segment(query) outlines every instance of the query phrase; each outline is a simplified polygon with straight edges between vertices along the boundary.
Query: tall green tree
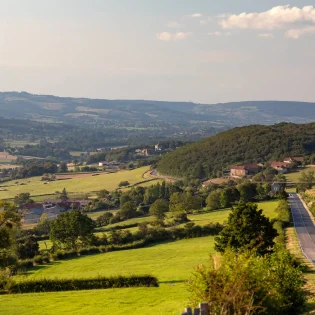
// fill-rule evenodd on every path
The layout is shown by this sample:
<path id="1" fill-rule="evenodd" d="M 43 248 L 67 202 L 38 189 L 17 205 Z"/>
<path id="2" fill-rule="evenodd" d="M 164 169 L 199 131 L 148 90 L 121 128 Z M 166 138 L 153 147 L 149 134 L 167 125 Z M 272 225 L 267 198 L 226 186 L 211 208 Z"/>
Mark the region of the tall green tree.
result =
<path id="1" fill-rule="evenodd" d="M 246 180 L 247 181 L 245 181 L 237 186 L 237 188 L 239 191 L 241 200 L 246 203 L 246 202 L 253 201 L 257 193 L 256 190 L 256 185 Z"/>
<path id="2" fill-rule="evenodd" d="M 131 201 L 126 201 L 120 209 L 118 214 L 121 220 L 126 220 L 135 217 L 137 213 L 136 212 L 136 208 L 133 202 Z"/>
<path id="3" fill-rule="evenodd" d="M 274 245 L 274 238 L 278 235 L 277 231 L 273 228 L 273 225 L 269 219 L 263 215 L 262 210 L 258 210 L 257 204 L 247 203 L 240 203 L 234 207 L 228 218 L 228 223 L 215 239 L 215 249 L 220 252 L 223 252 L 229 248 L 236 251 L 249 250 L 255 249 L 261 255 L 271 252 Z"/>
<path id="4" fill-rule="evenodd" d="M 299 183 L 298 183 L 297 187 L 299 191 L 304 191 L 308 189 L 311 189 L 315 184 L 315 172 L 312 170 L 307 171 L 309 172 L 302 172 L 301 175 L 298 180 Z"/>
<path id="5" fill-rule="evenodd" d="M 59 172 L 62 173 L 68 172 L 68 167 L 66 162 L 61 162 L 58 169 Z"/>
<path id="6" fill-rule="evenodd" d="M 56 220 L 52 221 L 50 228 L 50 238 L 54 245 L 54 247 L 60 248 L 73 249 L 77 249 L 84 246 L 91 244 L 94 237 L 93 233 L 94 229 L 94 225 L 93 220 L 86 215 L 77 210 L 72 210 L 72 211 L 60 214 Z"/>
<path id="7" fill-rule="evenodd" d="M 215 210 L 220 209 L 221 205 L 221 197 L 220 192 L 219 190 L 215 190 L 210 193 L 206 199 L 206 204 L 208 209 L 211 210 Z"/>
<path id="8" fill-rule="evenodd" d="M 16 211 L 14 205 L 8 202 L 0 201 L 0 209 L 2 209 L 0 212 L 0 267 L 5 267 L 15 265 L 17 257 L 16 244 L 17 235 L 21 225 L 20 222 L 21 219 L 19 214 Z"/>
<path id="9" fill-rule="evenodd" d="M 64 188 L 60 194 L 59 197 L 62 201 L 67 201 L 68 199 L 68 195 L 66 189 Z"/>
<path id="10" fill-rule="evenodd" d="M 31 203 L 34 202 L 30 197 L 30 193 L 21 193 L 17 195 L 14 198 L 14 203 L 19 207 L 21 207 L 27 203 Z"/>
<path id="11" fill-rule="evenodd" d="M 168 212 L 169 208 L 169 204 L 167 200 L 163 199 L 158 199 L 152 204 L 149 211 L 151 215 L 155 216 L 157 220 L 163 220 L 165 217 L 166 212 Z"/>

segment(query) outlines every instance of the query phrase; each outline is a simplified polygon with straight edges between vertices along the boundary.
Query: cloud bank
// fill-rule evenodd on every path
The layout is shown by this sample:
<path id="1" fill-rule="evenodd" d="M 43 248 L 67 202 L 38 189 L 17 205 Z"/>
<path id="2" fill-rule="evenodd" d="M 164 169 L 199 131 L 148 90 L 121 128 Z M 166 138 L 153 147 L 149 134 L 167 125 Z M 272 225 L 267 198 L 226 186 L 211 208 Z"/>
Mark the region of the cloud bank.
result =
<path id="1" fill-rule="evenodd" d="M 242 13 L 238 15 L 230 15 L 220 21 L 220 25 L 225 29 L 261 29 L 271 30 L 285 27 L 291 24 L 301 22 L 310 22 L 315 23 L 315 8 L 312 6 L 306 6 L 302 8 L 295 7 L 291 7 L 288 5 L 284 6 L 278 6 L 271 9 L 267 11 L 260 13 Z"/>
<path id="2" fill-rule="evenodd" d="M 178 32 L 173 34 L 168 32 L 163 32 L 158 34 L 157 35 L 157 39 L 161 40 L 162 41 L 174 41 L 183 40 L 185 39 L 193 33 L 189 32 Z"/>

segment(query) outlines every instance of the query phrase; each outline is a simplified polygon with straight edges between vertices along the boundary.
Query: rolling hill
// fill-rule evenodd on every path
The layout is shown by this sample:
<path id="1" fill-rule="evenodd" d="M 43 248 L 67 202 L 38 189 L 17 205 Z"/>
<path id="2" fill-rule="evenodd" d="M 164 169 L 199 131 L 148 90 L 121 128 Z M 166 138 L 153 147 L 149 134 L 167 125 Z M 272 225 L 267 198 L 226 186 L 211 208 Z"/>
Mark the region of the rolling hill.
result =
<path id="1" fill-rule="evenodd" d="M 251 124 L 271 124 L 284 121 L 288 122 L 303 123 L 315 121 L 315 103 L 266 101 L 239 102 L 220 104 L 198 104 L 190 102 L 170 102 L 139 100 L 115 100 L 60 97 L 49 95 L 35 95 L 24 92 L 2 92 L 0 96 L 0 116 L 10 118 L 17 118 L 43 121 L 80 123 L 84 122 L 92 124 L 114 125 L 125 124 L 131 125 L 138 123 L 149 125 L 153 123 L 180 125 L 185 126 L 202 122 L 211 122 L 215 125 L 232 126 L 241 126 Z"/>
<path id="2" fill-rule="evenodd" d="M 309 155 L 315 152 L 315 123 L 305 124 L 280 123 L 272 126 L 254 125 L 235 128 L 195 143 L 184 146 L 164 156 L 158 164 L 158 170 L 161 174 L 182 177 L 200 177 L 198 178 L 220 176 L 225 169 L 234 163 L 241 162 L 253 162 L 257 163 L 285 157 L 286 155 L 297 156 L 302 156 Z"/>

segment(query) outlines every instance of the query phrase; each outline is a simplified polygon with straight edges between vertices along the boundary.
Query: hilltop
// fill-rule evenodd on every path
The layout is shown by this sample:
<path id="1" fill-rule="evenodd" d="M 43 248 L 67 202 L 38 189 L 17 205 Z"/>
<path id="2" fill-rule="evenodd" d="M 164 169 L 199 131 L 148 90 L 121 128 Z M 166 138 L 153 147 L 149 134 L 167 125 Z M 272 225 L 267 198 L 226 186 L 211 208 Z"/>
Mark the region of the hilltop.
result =
<path id="1" fill-rule="evenodd" d="M 155 123 L 172 124 L 180 126 L 194 125 L 203 122 L 213 122 L 213 127 L 222 126 L 242 126 L 250 124 L 271 124 L 283 121 L 299 123 L 307 123 L 315 120 L 315 103 L 280 101 L 257 101 L 237 102 L 221 104 L 199 104 L 191 102 L 180 102 L 137 100 L 118 100 L 60 97 L 49 95 L 35 95 L 24 92 L 1 92 L 0 97 L 0 112 L 2 117 L 28 119 L 47 122 L 56 122 L 87 123 L 95 125 L 119 125 L 123 124 L 132 126 L 136 123 L 150 125 Z"/>
<path id="2" fill-rule="evenodd" d="M 285 157 L 286 155 L 303 156 L 311 154 L 315 152 L 315 123 L 305 124 L 280 123 L 272 126 L 253 125 L 245 127 L 239 127 L 216 135 L 195 143 L 184 146 L 168 154 L 162 158 L 158 165 L 158 171 L 163 174 L 180 177 L 190 176 L 199 178 L 220 176 L 225 169 L 234 163 L 243 162 L 249 162 L 256 163 L 279 159 Z"/>

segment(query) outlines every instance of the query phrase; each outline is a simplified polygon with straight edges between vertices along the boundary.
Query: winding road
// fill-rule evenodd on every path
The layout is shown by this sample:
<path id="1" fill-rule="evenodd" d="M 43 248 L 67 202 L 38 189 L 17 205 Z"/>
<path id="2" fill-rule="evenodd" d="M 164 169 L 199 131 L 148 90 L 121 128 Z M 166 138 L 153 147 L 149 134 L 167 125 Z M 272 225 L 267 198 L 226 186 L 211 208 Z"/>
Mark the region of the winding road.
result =
<path id="1" fill-rule="evenodd" d="M 315 227 L 314 223 L 311 218 L 309 212 L 308 212 L 297 194 L 289 194 L 289 201 L 291 209 L 294 224 L 301 249 L 305 257 L 311 261 L 315 266 Z"/>

